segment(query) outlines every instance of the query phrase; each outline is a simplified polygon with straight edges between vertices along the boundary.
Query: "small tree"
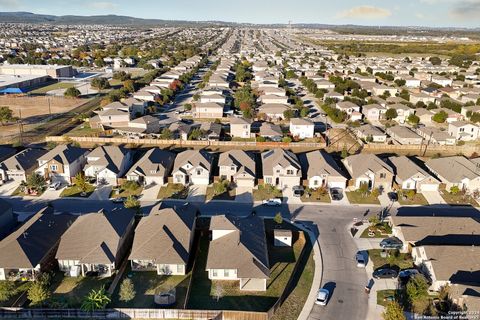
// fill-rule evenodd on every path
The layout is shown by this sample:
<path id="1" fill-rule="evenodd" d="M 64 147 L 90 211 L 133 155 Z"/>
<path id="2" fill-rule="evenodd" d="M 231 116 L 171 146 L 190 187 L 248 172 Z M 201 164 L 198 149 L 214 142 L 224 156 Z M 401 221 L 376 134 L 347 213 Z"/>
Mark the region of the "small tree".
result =
<path id="1" fill-rule="evenodd" d="M 78 89 L 74 87 L 70 87 L 69 89 L 68 87 L 64 93 L 64 96 L 70 98 L 78 98 L 81 94 L 81 93 Z"/>
<path id="2" fill-rule="evenodd" d="M 49 274 L 42 274 L 32 283 L 27 292 L 27 296 L 30 301 L 32 305 L 42 305 L 45 301 L 49 299 L 51 295 L 49 288 L 50 282 L 50 278 Z"/>
<path id="3" fill-rule="evenodd" d="M 385 112 L 385 116 L 387 120 L 391 120 L 397 117 L 398 115 L 397 111 L 395 109 L 391 108 L 390 108 Z"/>
<path id="4" fill-rule="evenodd" d="M 166 128 L 162 129 L 162 130 L 160 134 L 160 139 L 169 140 L 173 139 L 173 134 L 170 129 Z"/>
<path id="5" fill-rule="evenodd" d="M 0 302 L 3 302 L 8 300 L 14 295 L 14 291 L 15 287 L 14 282 L 10 281 L 0 281 Z"/>
<path id="6" fill-rule="evenodd" d="M 81 191 L 82 192 L 87 192 L 88 188 L 89 185 L 85 176 L 82 172 L 78 172 L 74 179 L 74 183 Z"/>
<path id="7" fill-rule="evenodd" d="M 46 186 L 46 182 L 44 177 L 39 174 L 35 172 L 28 176 L 26 180 L 26 187 L 34 191 L 39 192 L 43 191 Z"/>
<path id="8" fill-rule="evenodd" d="M 458 194 L 460 192 L 460 188 L 459 187 L 455 185 L 456 186 L 452 186 L 450 189 L 450 193 L 454 195 Z"/>
<path id="9" fill-rule="evenodd" d="M 224 296 L 225 292 L 225 291 L 221 282 L 220 281 L 216 281 L 214 287 L 213 291 L 213 295 L 216 299 L 217 302 Z"/>
<path id="10" fill-rule="evenodd" d="M 386 306 L 385 310 L 382 314 L 383 319 L 386 320 L 406 320 L 406 318 L 401 307 L 398 302 L 394 301 L 392 302 L 391 302 Z"/>
<path id="11" fill-rule="evenodd" d="M 90 311 L 90 312 L 102 309 L 106 309 L 105 308 L 111 300 L 110 298 L 106 292 L 104 287 L 102 286 L 101 288 L 97 290 L 93 289 L 88 294 L 84 299 L 84 300 L 81 306 L 81 309 L 85 311 Z"/>
<path id="12" fill-rule="evenodd" d="M 13 120 L 14 119 L 12 110 L 8 107 L 7 106 L 4 106 L 0 107 L 0 123 L 3 125 L 8 122 Z"/>
<path id="13" fill-rule="evenodd" d="M 420 118 L 416 115 L 415 114 L 411 114 L 407 119 L 408 122 L 414 125 L 416 125 L 420 122 Z"/>
<path id="14" fill-rule="evenodd" d="M 139 200 L 132 196 L 128 196 L 124 203 L 124 207 L 128 209 L 134 209 L 139 210 L 140 208 L 140 204 Z"/>
<path id="15" fill-rule="evenodd" d="M 444 123 L 448 117 L 448 114 L 444 111 L 443 110 L 433 115 L 432 120 L 438 123 Z"/>
<path id="16" fill-rule="evenodd" d="M 192 110 L 192 105 L 188 103 L 184 105 L 184 109 L 185 111 L 189 111 Z"/>
<path id="17" fill-rule="evenodd" d="M 348 151 L 346 147 L 347 146 L 343 146 L 343 148 L 341 154 L 342 159 L 344 159 L 348 157 L 349 155 Z"/>
<path id="18" fill-rule="evenodd" d="M 275 223 L 280 224 L 284 223 L 283 222 L 283 218 L 280 212 L 277 212 L 274 217 L 274 219 L 273 219 Z"/>
<path id="19" fill-rule="evenodd" d="M 120 301 L 128 302 L 134 299 L 136 294 L 132 280 L 129 278 L 125 278 L 121 284 L 119 293 L 120 299 Z"/>
<path id="20" fill-rule="evenodd" d="M 406 286 L 406 293 L 410 303 L 414 303 L 413 302 L 425 297 L 428 296 L 428 288 L 429 286 L 424 276 L 419 274 L 420 275 L 414 275 L 416 276 L 410 278 Z"/>

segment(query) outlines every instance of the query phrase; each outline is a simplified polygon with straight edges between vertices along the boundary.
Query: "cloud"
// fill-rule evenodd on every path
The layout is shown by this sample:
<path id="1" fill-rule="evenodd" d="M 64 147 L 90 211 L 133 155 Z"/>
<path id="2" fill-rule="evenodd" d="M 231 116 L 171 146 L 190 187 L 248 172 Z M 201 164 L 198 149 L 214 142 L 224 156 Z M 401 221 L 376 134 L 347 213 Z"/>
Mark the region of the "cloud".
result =
<path id="1" fill-rule="evenodd" d="M 112 10 L 116 9 L 117 5 L 115 3 L 109 2 L 105 2 L 101 1 L 99 2 L 90 2 L 88 5 L 90 8 L 102 10 Z"/>
<path id="2" fill-rule="evenodd" d="M 480 0 L 462 0 L 455 4 L 452 8 L 450 12 L 450 15 L 455 18 L 459 19 L 468 18 L 478 18 L 480 15 Z"/>
<path id="3" fill-rule="evenodd" d="M 426 16 L 422 13 L 417 13 L 415 14 L 416 18 L 420 19 L 424 19 L 425 17 Z"/>
<path id="4" fill-rule="evenodd" d="M 360 6 L 354 7 L 346 11 L 339 13 L 337 17 L 344 18 L 350 18 L 371 19 L 379 19 L 388 17 L 392 15 L 391 11 L 386 9 L 377 7 L 364 5 L 365 6 Z"/>
<path id="5" fill-rule="evenodd" d="M 0 8 L 8 8 L 12 9 L 21 7 L 21 4 L 19 0 L 0 0 Z"/>

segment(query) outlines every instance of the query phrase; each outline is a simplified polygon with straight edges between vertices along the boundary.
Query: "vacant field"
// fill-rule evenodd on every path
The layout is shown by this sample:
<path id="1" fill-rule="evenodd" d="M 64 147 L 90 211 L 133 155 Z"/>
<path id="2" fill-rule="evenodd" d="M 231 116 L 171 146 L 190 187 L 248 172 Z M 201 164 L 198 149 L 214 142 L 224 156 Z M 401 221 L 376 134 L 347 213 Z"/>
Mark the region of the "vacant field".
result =
<path id="1" fill-rule="evenodd" d="M 59 82 L 38 88 L 29 92 L 32 94 L 45 94 L 50 91 L 55 90 L 61 89 L 65 89 L 76 86 L 75 85 L 75 83 L 69 82 Z"/>
<path id="2" fill-rule="evenodd" d="M 88 101 L 84 99 L 69 99 L 61 97 L 29 97 L 25 96 L 21 97 L 17 96 L 0 96 L 0 106 L 8 106 L 13 112 L 15 117 L 20 117 L 20 111 L 22 119 L 49 114 L 49 103 L 50 103 L 51 114 L 67 112 Z"/>

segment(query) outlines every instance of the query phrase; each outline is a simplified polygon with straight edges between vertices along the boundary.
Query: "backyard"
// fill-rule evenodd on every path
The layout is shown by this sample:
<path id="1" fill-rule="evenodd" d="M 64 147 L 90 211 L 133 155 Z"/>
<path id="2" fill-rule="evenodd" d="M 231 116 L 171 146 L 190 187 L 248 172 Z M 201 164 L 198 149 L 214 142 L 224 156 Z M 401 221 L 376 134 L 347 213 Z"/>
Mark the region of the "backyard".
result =
<path id="1" fill-rule="evenodd" d="M 345 192 L 346 195 L 350 203 L 355 204 L 380 204 L 378 198 L 375 193 L 365 193 L 358 191 L 352 191 L 348 192 Z"/>
<path id="2" fill-rule="evenodd" d="M 280 198 L 283 196 L 281 191 L 274 187 L 269 185 L 258 185 L 258 189 L 254 189 L 253 191 L 253 195 L 254 201 L 258 201 L 267 200 L 273 198 Z"/>
<path id="3" fill-rule="evenodd" d="M 31 282 L 27 281 L 26 282 L 18 281 L 11 283 L 7 283 L 7 280 L 3 281 L 0 281 L 0 288 L 4 289 L 4 287 L 8 287 L 8 289 L 12 289 L 13 287 L 13 290 L 7 290 L 9 291 L 8 295 L 10 295 L 8 299 L 4 301 L 0 301 L 0 307 L 9 307 L 13 305 L 21 295 L 27 291 L 31 284 Z M 2 291 L 2 295 L 6 294 Z"/>
<path id="4" fill-rule="evenodd" d="M 168 183 L 166 186 L 162 186 L 159 191 L 157 198 L 161 200 L 164 199 L 186 199 L 188 195 L 188 187 L 185 186 L 181 184 Z"/>
<path id="5" fill-rule="evenodd" d="M 208 279 L 208 275 L 205 269 L 207 258 L 209 243 L 208 236 L 204 236 L 200 238 L 196 263 L 193 273 L 192 285 L 188 303 L 188 308 L 193 309 L 237 310 L 252 311 L 267 311 L 274 305 L 284 290 L 291 276 L 297 260 L 306 242 L 302 234 L 294 243 L 293 248 L 285 247 L 281 248 L 270 245 L 273 241 L 269 241 L 270 278 L 267 282 L 267 290 L 250 292 L 239 291 L 239 281 L 220 281 L 219 283 L 224 291 L 222 297 L 217 300 L 213 295 L 216 282 Z M 296 293 L 301 296 L 300 292 Z"/>
<path id="6" fill-rule="evenodd" d="M 36 89 L 29 92 L 31 94 L 45 94 L 50 91 L 54 90 L 65 89 L 76 86 L 75 85 L 75 83 L 67 82 L 57 82 L 46 86 L 40 87 Z"/>

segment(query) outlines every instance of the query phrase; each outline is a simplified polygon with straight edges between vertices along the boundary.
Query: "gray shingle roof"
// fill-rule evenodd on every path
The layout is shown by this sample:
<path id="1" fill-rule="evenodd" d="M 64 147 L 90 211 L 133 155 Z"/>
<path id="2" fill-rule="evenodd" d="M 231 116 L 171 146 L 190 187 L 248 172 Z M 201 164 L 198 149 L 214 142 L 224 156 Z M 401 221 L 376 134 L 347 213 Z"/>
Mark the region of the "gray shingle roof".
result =
<path id="1" fill-rule="evenodd" d="M 262 159 L 263 171 L 263 175 L 273 175 L 273 166 L 279 165 L 285 168 L 290 165 L 299 170 L 301 170 L 301 167 L 297 157 L 294 153 L 288 150 L 281 149 L 277 148 L 277 149 L 270 150 L 262 153 L 261 155 Z"/>
<path id="2" fill-rule="evenodd" d="M 28 171 L 38 166 L 37 159 L 46 154 L 47 150 L 39 149 L 28 148 L 24 150 L 7 159 L 0 163 L 0 168 L 6 171 L 14 170 L 17 171 Z"/>
<path id="3" fill-rule="evenodd" d="M 53 159 L 62 164 L 66 165 L 72 163 L 82 156 L 86 155 L 88 152 L 86 149 L 75 147 L 71 145 L 59 145 L 44 155 L 39 158 L 39 160 L 49 161 Z"/>
<path id="4" fill-rule="evenodd" d="M 440 175 L 449 182 L 458 183 L 465 178 L 472 179 L 478 178 L 480 175 L 480 165 L 473 161 L 466 158 L 462 156 L 452 156 L 443 158 L 431 159 L 426 162 L 427 167 L 436 173 Z"/>
<path id="5" fill-rule="evenodd" d="M 135 172 L 142 176 L 158 176 L 160 177 L 168 175 L 171 171 L 175 158 L 175 154 L 158 148 L 154 148 L 147 151 L 132 167 L 128 172 L 127 175 L 129 175 Z"/>

